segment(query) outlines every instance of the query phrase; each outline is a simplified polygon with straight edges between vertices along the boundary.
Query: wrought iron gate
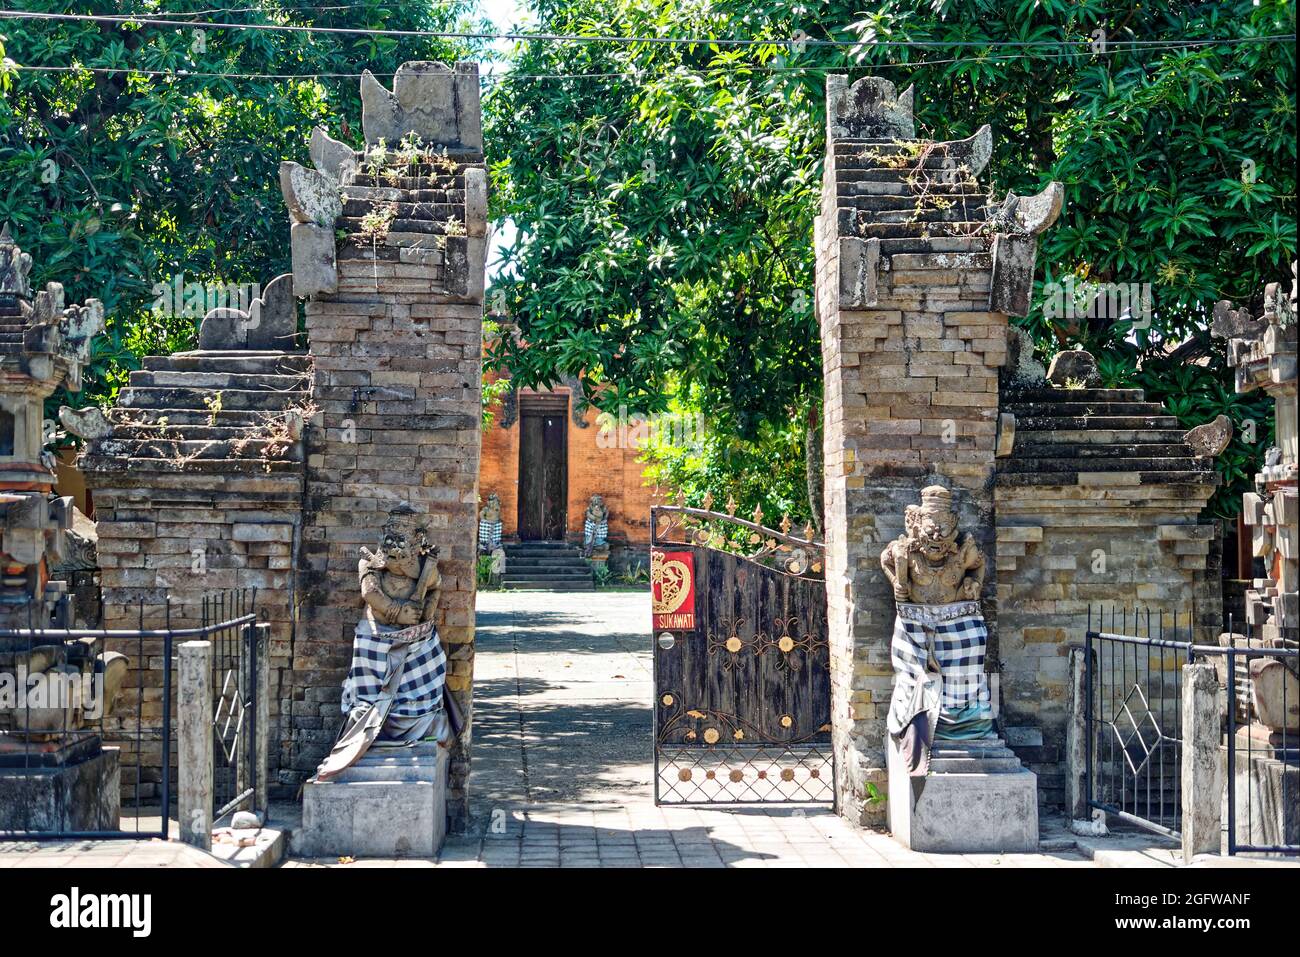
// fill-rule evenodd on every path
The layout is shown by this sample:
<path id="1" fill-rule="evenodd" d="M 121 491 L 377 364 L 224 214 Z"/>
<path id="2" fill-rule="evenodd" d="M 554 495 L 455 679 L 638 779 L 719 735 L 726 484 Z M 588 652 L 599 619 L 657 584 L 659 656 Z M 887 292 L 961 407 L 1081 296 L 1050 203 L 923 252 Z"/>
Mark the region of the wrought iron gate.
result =
<path id="1" fill-rule="evenodd" d="M 804 537 L 790 536 L 788 519 L 780 531 L 763 526 L 758 510 L 752 522 L 727 514 L 680 506 L 652 507 L 652 577 L 654 584 L 654 689 L 655 803 L 661 804 L 834 802 L 834 769 L 830 735 L 830 677 L 823 547 L 806 528 Z"/>

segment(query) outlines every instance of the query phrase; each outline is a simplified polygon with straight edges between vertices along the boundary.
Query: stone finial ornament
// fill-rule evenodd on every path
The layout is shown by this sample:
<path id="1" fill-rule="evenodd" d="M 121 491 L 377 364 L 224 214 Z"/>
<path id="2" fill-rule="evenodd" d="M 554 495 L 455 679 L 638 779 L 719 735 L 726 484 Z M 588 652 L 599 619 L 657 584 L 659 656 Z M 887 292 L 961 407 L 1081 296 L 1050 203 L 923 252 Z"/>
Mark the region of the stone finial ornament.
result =
<path id="1" fill-rule="evenodd" d="M 986 571 L 985 558 L 971 533 L 960 533 L 950 491 L 942 486 L 928 486 L 921 491 L 921 504 L 907 506 L 905 513 L 905 532 L 886 547 L 880 557 L 881 567 L 891 584 L 897 602 L 940 605 L 980 598 Z"/>
<path id="2" fill-rule="evenodd" d="M 343 209 L 338 178 L 320 170 L 310 169 L 294 162 L 281 162 L 279 171 L 282 194 L 293 223 L 312 223 L 332 230 Z"/>
<path id="3" fill-rule="evenodd" d="M 32 257 L 17 247 L 11 235 L 7 222 L 0 230 L 0 303 L 7 301 L 11 304 L 18 299 L 30 299 L 31 294 L 28 277 L 32 264 Z"/>
<path id="4" fill-rule="evenodd" d="M 1213 336 L 1226 339 L 1239 338 L 1253 338 L 1262 334 L 1267 327 L 1269 321 L 1262 317 L 1257 320 L 1252 317 L 1248 308 L 1235 309 L 1229 300 L 1221 300 L 1214 305 L 1211 332 Z"/>
<path id="5" fill-rule="evenodd" d="M 292 162 L 283 162 L 280 167 L 281 191 L 291 219 L 290 237 L 294 295 L 305 299 L 317 294 L 336 292 L 338 286 L 335 225 L 343 210 L 341 186 L 353 176 L 357 167 L 357 154 L 350 147 L 333 139 L 319 126 L 312 132 L 310 152 L 315 171 Z"/>
<path id="6" fill-rule="evenodd" d="M 294 295 L 294 278 L 292 274 L 284 274 L 277 277 L 266 286 L 261 297 L 252 301 L 247 311 L 231 308 L 212 309 L 200 324 L 199 347 L 202 351 L 247 350 L 284 351 L 292 348 L 297 329 L 297 313 Z"/>
<path id="7" fill-rule="evenodd" d="M 95 406 L 90 406 L 80 409 L 74 409 L 64 405 L 59 411 L 59 419 L 66 431 L 83 439 L 96 440 L 112 435 L 113 427 L 101 409 Z"/>
<path id="8" fill-rule="evenodd" d="M 336 183 L 343 183 L 358 166 L 357 153 L 352 147 L 331 137 L 324 128 L 319 126 L 314 128 L 310 138 L 309 153 L 312 163 L 316 170 L 332 179 Z"/>
<path id="9" fill-rule="evenodd" d="M 414 133 L 426 144 L 451 150 L 480 152 L 483 147 L 481 123 L 478 65 L 471 62 L 457 62 L 454 66 L 432 61 L 411 61 L 399 66 L 393 79 L 393 91 L 389 91 L 367 70 L 362 74 L 361 89 L 363 132 L 367 146 L 376 145 L 381 139 L 393 147 L 409 133 Z"/>
<path id="10" fill-rule="evenodd" d="M 1015 316 L 1029 315 L 1037 248 L 1036 236 L 1057 221 L 1063 206 L 1064 191 L 1061 182 L 1052 182 L 1034 196 L 1022 197 L 1010 192 L 992 218 L 992 226 L 996 233 L 992 247 L 993 259 L 989 298 L 989 309 Z"/>
<path id="11" fill-rule="evenodd" d="M 1223 453 L 1231 441 L 1234 433 L 1233 423 L 1228 416 L 1221 414 L 1212 421 L 1193 428 L 1186 432 L 1183 438 L 1197 457 L 1214 458 Z"/>
<path id="12" fill-rule="evenodd" d="M 829 75 L 827 79 L 827 125 L 832 135 L 837 137 L 894 140 L 915 140 L 915 128 L 913 114 L 913 87 L 909 86 L 900 96 L 891 81 L 881 77 L 865 77 L 850 85 L 845 75 Z"/>
<path id="13" fill-rule="evenodd" d="M 303 298 L 338 291 L 335 226 L 343 211 L 342 187 L 353 179 L 358 167 L 358 153 L 346 144 L 334 139 L 320 126 L 311 132 L 310 155 L 315 171 L 291 162 L 282 163 L 280 169 L 281 191 L 291 219 L 290 237 L 294 295 Z"/>
<path id="14" fill-rule="evenodd" d="M 1101 381 L 1095 358 L 1085 350 L 1077 349 L 1059 352 L 1052 360 L 1047 373 L 1047 380 L 1056 388 L 1066 388 L 1078 385 L 1093 387 L 1100 385 Z"/>
<path id="15" fill-rule="evenodd" d="M 1032 236 L 1039 234 L 1055 223 L 1063 209 L 1064 191 L 1061 182 L 1052 182 L 1035 195 L 1022 197 L 1009 191 L 995 216 L 996 223 L 1010 232 Z"/>

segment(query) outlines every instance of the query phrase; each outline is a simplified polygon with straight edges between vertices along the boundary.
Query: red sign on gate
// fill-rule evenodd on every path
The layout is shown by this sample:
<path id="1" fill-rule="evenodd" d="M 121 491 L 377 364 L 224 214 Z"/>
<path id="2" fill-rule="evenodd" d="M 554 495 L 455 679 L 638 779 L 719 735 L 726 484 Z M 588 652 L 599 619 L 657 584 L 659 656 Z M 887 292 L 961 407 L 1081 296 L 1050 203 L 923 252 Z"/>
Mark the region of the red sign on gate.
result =
<path id="1" fill-rule="evenodd" d="M 688 551 L 668 552 L 651 549 L 652 612 L 654 629 L 685 631 L 695 629 L 695 600 L 693 562 L 693 554 Z"/>

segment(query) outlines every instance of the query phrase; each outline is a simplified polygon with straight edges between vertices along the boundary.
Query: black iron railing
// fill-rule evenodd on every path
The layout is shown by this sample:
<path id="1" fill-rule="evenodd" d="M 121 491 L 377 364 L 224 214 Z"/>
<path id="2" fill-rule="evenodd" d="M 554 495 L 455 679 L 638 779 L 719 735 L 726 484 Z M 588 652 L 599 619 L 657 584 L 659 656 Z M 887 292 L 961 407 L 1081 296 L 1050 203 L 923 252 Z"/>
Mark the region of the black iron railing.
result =
<path id="1" fill-rule="evenodd" d="M 1089 806 L 1175 840 L 1181 835 L 1181 731 L 1182 665 L 1192 662 L 1191 619 L 1184 624 L 1176 613 L 1168 624 L 1159 612 L 1110 608 L 1108 617 L 1104 611 L 1089 611 L 1085 653 L 1085 690 L 1086 786 Z"/>
<path id="2" fill-rule="evenodd" d="M 141 602 L 137 611 L 138 627 L 131 629 L 93 629 L 34 627 L 0 630 L 0 648 L 24 654 L 29 661 L 37 648 L 58 646 L 67 649 L 64 656 L 96 656 L 101 650 L 121 652 L 129 658 L 129 671 L 117 697 L 120 709 L 110 718 L 106 701 L 92 721 L 73 723 L 75 711 L 69 708 L 63 726 L 32 733 L 31 706 L 12 712 L 0 728 L 0 770 L 23 771 L 72 764 L 98 752 L 100 745 L 133 749 L 133 765 L 119 768 L 132 799 L 121 807 L 122 827 L 101 829 L 51 828 L 29 825 L 0 830 L 0 840 L 85 839 L 168 839 L 174 814 L 173 757 L 173 671 L 177 642 L 189 640 L 221 640 L 255 631 L 256 616 L 233 605 L 211 605 L 234 617 L 215 616 L 196 627 L 172 626 L 173 605 L 150 607 Z M 145 759 L 154 746 L 158 749 L 156 781 L 152 758 Z M 162 627 L 145 628 L 145 620 L 162 620 Z"/>
<path id="3" fill-rule="evenodd" d="M 241 589 L 206 596 L 202 605 L 202 622 L 215 628 L 209 635 L 212 647 L 214 763 L 213 776 L 213 825 L 239 809 L 266 810 L 254 806 L 259 784 L 258 735 L 265 732 L 258 725 L 258 682 L 264 677 L 259 674 L 259 632 L 252 614 L 256 604 L 257 589 Z"/>
<path id="4" fill-rule="evenodd" d="M 1120 819 L 1174 839 L 1180 838 L 1183 806 L 1182 781 L 1182 666 L 1200 661 L 1214 664 L 1223 694 L 1220 710 L 1227 814 L 1223 848 L 1228 854 L 1249 853 L 1300 855 L 1300 740 L 1292 717 L 1298 703 L 1293 692 L 1300 650 L 1283 642 L 1261 640 L 1250 623 L 1241 635 L 1230 628 L 1219 646 L 1195 643 L 1193 617 L 1147 609 L 1113 609 L 1089 611 L 1085 653 L 1085 783 L 1088 805 Z M 1272 677 L 1281 695 L 1267 698 L 1274 713 L 1262 715 L 1255 671 L 1267 665 L 1289 671 L 1290 678 L 1276 671 Z M 1282 726 L 1277 732 L 1260 722 L 1263 716 Z"/>

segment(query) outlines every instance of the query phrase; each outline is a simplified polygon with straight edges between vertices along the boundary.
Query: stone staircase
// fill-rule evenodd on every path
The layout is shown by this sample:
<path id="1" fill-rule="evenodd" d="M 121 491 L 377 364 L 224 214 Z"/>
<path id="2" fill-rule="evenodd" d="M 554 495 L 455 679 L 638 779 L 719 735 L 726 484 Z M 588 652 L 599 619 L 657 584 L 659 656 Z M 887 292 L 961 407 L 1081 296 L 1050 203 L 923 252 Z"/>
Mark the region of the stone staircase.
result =
<path id="1" fill-rule="evenodd" d="M 932 774 L 1012 773 L 1022 770 L 1021 761 L 1001 738 L 987 738 L 968 741 L 937 741 L 932 744 L 930 758 L 930 770 Z"/>
<path id="2" fill-rule="evenodd" d="M 502 583 L 504 587 L 519 590 L 594 591 L 594 579 L 590 564 L 583 556 L 579 547 L 563 542 L 536 541 L 504 545 L 507 558 L 505 575 Z"/>
<path id="3" fill-rule="evenodd" d="M 299 442 L 304 417 L 311 417 L 311 364 L 307 355 L 278 352 L 218 352 L 208 351 L 145 358 L 143 369 L 131 372 L 128 385 L 120 392 L 117 405 L 106 414 L 112 433 L 91 444 L 87 453 L 102 468 L 265 474 L 301 469 Z"/>
<path id="4" fill-rule="evenodd" d="M 1062 389 L 1047 386 L 1018 392 L 1004 403 L 1003 411 L 1014 414 L 1016 429 L 1014 453 L 999 465 L 999 485 L 1106 485 L 1131 483 L 1135 485 L 1215 484 L 1214 459 L 1197 457 L 1184 438 L 1186 430 L 1157 402 L 1147 402 L 1142 389 Z"/>

